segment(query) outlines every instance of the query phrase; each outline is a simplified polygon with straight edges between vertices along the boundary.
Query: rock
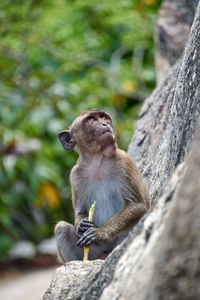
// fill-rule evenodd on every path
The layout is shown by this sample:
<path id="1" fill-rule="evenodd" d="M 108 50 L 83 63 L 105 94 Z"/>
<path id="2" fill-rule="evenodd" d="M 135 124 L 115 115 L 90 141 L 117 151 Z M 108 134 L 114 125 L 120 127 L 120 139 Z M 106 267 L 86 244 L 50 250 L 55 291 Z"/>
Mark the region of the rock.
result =
<path id="1" fill-rule="evenodd" d="M 41 242 L 40 243 L 37 248 L 37 251 L 41 254 L 45 254 L 56 255 L 57 253 L 57 246 L 55 237 L 51 237 L 53 238 L 46 239 Z"/>
<path id="2" fill-rule="evenodd" d="M 129 153 L 146 178 L 150 188 L 150 192 L 153 199 L 159 196 L 167 181 L 175 169 L 184 159 L 190 149 L 198 119 L 200 115 L 200 85 L 199 81 L 200 75 L 200 13 L 198 6 L 196 17 L 184 52 L 183 59 L 174 66 L 171 73 L 166 78 L 160 86 L 156 88 L 152 94 L 145 102 L 140 113 L 137 127 L 132 141 L 129 147 Z"/>
<path id="3" fill-rule="evenodd" d="M 36 249 L 34 245 L 34 244 L 29 241 L 23 240 L 16 242 L 12 248 L 11 249 L 9 253 L 10 258 L 14 259 L 21 258 L 31 258 L 35 257 L 36 253 Z"/>
<path id="4" fill-rule="evenodd" d="M 181 56 L 185 47 L 188 38 L 198 2 L 198 0 L 178 0 L 180 1 L 172 0 L 164 0 L 162 3 L 162 7 L 159 13 L 159 17 L 156 26 L 155 34 L 156 46 L 156 61 L 157 79 L 157 83 L 160 84 L 169 72 L 173 66 Z"/>
<path id="5" fill-rule="evenodd" d="M 191 299 L 195 300 L 200 298 L 200 287 L 199 283 L 200 277 L 200 250 L 200 200 L 199 202 L 200 188 L 199 180 L 200 178 L 200 158 L 199 154 L 200 144 L 200 135 L 197 141 L 186 164 L 188 165 L 183 179 L 173 200 L 172 207 L 169 217 L 169 221 L 164 228 L 163 234 L 155 249 L 155 266 L 153 279 L 149 293 L 151 299 Z M 166 289 L 162 289 L 164 285 Z"/>
<path id="6" fill-rule="evenodd" d="M 81 291 L 80 286 L 88 281 L 95 281 L 94 274 L 91 270 L 94 269 L 97 274 L 100 269 L 103 262 L 102 260 L 97 260 L 93 261 L 89 261 L 83 262 L 78 261 L 70 262 L 57 269 L 53 277 L 51 284 L 49 288 L 44 295 L 43 300 L 52 300 L 61 299 L 60 296 L 63 299 L 74 299 L 77 295 L 77 291 L 81 295 Z"/>

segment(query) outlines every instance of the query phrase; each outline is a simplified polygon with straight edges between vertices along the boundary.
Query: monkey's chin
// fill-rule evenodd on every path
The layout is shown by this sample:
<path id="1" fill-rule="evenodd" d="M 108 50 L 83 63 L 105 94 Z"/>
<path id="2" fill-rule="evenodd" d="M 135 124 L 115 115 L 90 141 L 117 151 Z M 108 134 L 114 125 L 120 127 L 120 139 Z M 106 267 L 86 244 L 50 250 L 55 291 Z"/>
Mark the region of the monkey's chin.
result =
<path id="1" fill-rule="evenodd" d="M 110 145 L 104 149 L 103 153 L 105 157 L 112 157 L 115 153 L 116 149 L 116 145 L 114 144 L 115 145 Z"/>
<path id="2" fill-rule="evenodd" d="M 100 135 L 99 135 L 98 139 L 99 143 L 103 144 L 107 145 L 105 144 L 110 144 L 114 142 L 115 140 L 115 134 L 114 136 L 113 132 L 108 131 L 106 132 L 105 132 Z"/>

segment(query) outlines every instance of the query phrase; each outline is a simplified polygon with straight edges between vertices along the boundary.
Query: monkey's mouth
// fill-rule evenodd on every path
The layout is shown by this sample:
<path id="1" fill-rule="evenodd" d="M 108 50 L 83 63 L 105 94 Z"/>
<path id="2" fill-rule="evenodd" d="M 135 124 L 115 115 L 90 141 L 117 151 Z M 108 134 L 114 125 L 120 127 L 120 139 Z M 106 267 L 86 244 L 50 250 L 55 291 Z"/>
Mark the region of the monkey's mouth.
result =
<path id="1" fill-rule="evenodd" d="M 108 129 L 104 131 L 99 134 L 99 136 L 105 135 L 112 134 L 112 131 L 109 129 Z"/>

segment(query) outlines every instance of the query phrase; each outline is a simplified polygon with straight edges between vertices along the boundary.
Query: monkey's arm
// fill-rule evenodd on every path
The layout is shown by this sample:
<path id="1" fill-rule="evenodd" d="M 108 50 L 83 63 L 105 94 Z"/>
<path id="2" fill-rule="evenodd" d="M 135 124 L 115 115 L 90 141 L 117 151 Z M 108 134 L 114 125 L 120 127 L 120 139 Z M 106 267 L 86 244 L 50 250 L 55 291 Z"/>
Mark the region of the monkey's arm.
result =
<path id="1" fill-rule="evenodd" d="M 113 217 L 105 224 L 100 228 L 99 229 L 100 233 L 99 235 L 102 240 L 113 239 L 127 231 L 137 223 L 143 215 L 147 212 L 147 208 L 145 207 L 143 203 L 136 203 L 132 202 L 124 206 L 124 208 L 122 209 Z M 102 235 L 101 233 L 102 230 Z"/>

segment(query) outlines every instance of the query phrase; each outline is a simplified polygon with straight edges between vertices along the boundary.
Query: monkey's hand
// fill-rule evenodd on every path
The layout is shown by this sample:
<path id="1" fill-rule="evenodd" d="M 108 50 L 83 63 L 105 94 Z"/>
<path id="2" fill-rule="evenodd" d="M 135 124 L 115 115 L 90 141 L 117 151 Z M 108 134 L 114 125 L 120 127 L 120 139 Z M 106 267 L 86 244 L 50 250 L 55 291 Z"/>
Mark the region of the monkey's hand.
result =
<path id="1" fill-rule="evenodd" d="M 101 233 L 101 232 L 100 228 L 90 227 L 92 228 L 90 228 L 85 232 L 84 233 L 80 239 L 78 241 L 76 245 L 80 247 L 86 247 L 88 246 L 93 242 L 97 241 L 102 240 L 103 236 Z"/>
<path id="2" fill-rule="evenodd" d="M 92 222 L 87 219 L 89 218 L 85 218 L 83 219 L 82 219 L 77 228 L 76 232 L 78 236 L 82 236 L 87 230 L 95 226 L 93 224 Z"/>

